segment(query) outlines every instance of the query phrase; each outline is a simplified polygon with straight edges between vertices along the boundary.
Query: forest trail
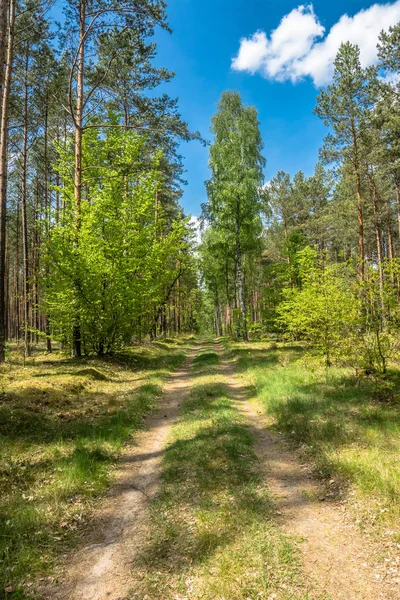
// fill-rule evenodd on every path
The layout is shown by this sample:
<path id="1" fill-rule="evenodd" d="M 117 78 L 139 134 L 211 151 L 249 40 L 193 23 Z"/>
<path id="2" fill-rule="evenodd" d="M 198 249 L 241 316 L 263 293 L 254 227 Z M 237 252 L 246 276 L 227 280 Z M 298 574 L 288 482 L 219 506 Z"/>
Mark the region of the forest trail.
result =
<path id="1" fill-rule="evenodd" d="M 237 411 L 242 415 L 254 438 L 254 449 L 259 461 L 261 472 L 273 496 L 280 526 L 292 539 L 301 541 L 298 545 L 305 582 L 310 592 L 310 599 L 317 596 L 332 600 L 400 600 L 399 586 L 373 561 L 374 545 L 358 531 L 342 504 L 321 500 L 321 490 L 307 468 L 299 462 L 295 454 L 286 448 L 279 435 L 270 429 L 261 407 L 251 398 L 248 387 L 236 377 L 234 363 L 224 357 L 224 349 L 218 344 L 214 345 L 220 359 L 218 370 Z M 126 600 L 132 585 L 132 565 L 145 540 L 150 527 L 149 504 L 158 491 L 164 452 L 170 431 L 179 413 L 179 407 L 189 396 L 193 381 L 190 370 L 194 358 L 201 346 L 197 346 L 190 353 L 183 366 L 172 374 L 165 385 L 158 409 L 146 422 L 146 428 L 136 437 L 134 446 L 128 448 L 124 454 L 114 485 L 101 505 L 84 546 L 76 552 L 57 579 L 57 588 L 46 589 L 40 597 L 44 599 L 65 600 Z"/>
<path id="2" fill-rule="evenodd" d="M 391 579 L 390 572 L 373 558 L 377 548 L 364 536 L 359 532 L 351 517 L 347 513 L 344 505 L 336 502 L 326 501 L 318 484 L 311 474 L 310 469 L 300 463 L 294 452 L 290 452 L 282 441 L 279 435 L 270 428 L 262 408 L 257 401 L 250 401 L 250 391 L 236 378 L 234 364 L 222 359 L 221 368 L 226 377 L 229 388 L 230 396 L 250 427 L 255 440 L 255 451 L 271 491 L 281 526 L 284 532 L 301 540 L 299 546 L 303 569 L 312 589 L 320 594 L 327 594 L 328 600 L 400 600 L 400 585 Z M 216 351 L 221 355 L 224 349 L 216 343 Z"/>
<path id="3" fill-rule="evenodd" d="M 131 568 L 134 557 L 141 546 L 141 542 L 148 522 L 148 505 L 156 493 L 160 477 L 163 453 L 168 435 L 177 416 L 180 406 L 188 392 L 189 373 L 192 361 L 197 351 L 195 347 L 189 354 L 184 364 L 169 377 L 163 388 L 163 393 L 159 400 L 157 411 L 146 420 L 143 430 L 135 438 L 134 445 L 130 445 L 124 453 L 113 485 L 108 495 L 99 508 L 85 544 L 73 557 L 70 563 L 58 577 L 57 589 L 53 585 L 39 597 L 51 600 L 124 600 L 131 586 Z"/>

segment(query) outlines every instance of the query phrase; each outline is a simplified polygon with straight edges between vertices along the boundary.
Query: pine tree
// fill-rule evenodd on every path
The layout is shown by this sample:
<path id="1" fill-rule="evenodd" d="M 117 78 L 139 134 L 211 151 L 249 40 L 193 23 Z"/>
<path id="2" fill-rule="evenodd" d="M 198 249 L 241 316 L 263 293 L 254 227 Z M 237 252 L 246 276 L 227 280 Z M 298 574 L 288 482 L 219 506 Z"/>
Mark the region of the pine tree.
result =
<path id="1" fill-rule="evenodd" d="M 358 231 L 359 245 L 359 267 L 361 280 L 364 275 L 365 244 L 364 223 L 364 202 L 362 184 L 365 173 L 365 157 L 361 142 L 361 135 L 364 128 L 368 127 L 369 113 L 377 100 L 377 70 L 374 66 L 366 69 L 361 67 L 358 47 L 348 43 L 341 45 L 334 63 L 335 68 L 332 82 L 325 90 L 321 90 L 317 99 L 316 114 L 323 120 L 324 124 L 332 128 L 333 132 L 326 136 L 322 153 L 322 157 L 325 162 L 335 162 L 339 164 L 346 162 L 351 165 L 355 184 L 355 194 L 357 202 Z"/>

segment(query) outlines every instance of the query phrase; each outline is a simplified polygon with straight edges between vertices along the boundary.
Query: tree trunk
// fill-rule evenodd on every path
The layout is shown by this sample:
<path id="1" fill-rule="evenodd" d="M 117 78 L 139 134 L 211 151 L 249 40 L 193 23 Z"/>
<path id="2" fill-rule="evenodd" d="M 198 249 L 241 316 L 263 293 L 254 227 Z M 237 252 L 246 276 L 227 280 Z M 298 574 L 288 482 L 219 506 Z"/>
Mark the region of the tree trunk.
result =
<path id="1" fill-rule="evenodd" d="M 389 256 L 390 260 L 394 259 L 396 254 L 395 253 L 393 235 L 392 225 L 391 220 L 391 214 L 390 205 L 388 201 L 387 206 L 388 210 L 387 211 L 387 224 L 388 240 L 388 244 Z"/>
<path id="2" fill-rule="evenodd" d="M 7 46 L 7 27 L 8 5 L 8 0 L 0 0 L 0 107 L 3 94 L 3 90 L 5 73 L 5 69 Z"/>
<path id="3" fill-rule="evenodd" d="M 8 134 L 8 117 L 13 58 L 14 44 L 15 8 L 15 0 L 10 0 L 7 54 L 2 101 L 0 127 L 0 363 L 5 361 L 6 328 L 5 319 L 5 296 L 6 264 L 5 260 L 6 256 L 6 218 L 7 196 L 7 156 Z"/>
<path id="4" fill-rule="evenodd" d="M 23 248 L 23 296 L 24 318 L 24 346 L 25 356 L 31 356 L 30 344 L 29 317 L 30 303 L 30 292 L 29 288 L 30 284 L 29 273 L 29 258 L 27 212 L 27 159 L 28 137 L 28 96 L 29 92 L 28 85 L 29 55 L 29 44 L 26 44 L 24 83 L 24 99 L 23 130 L 22 164 L 21 185 L 22 228 Z"/>
<path id="5" fill-rule="evenodd" d="M 44 198 L 45 220 L 46 239 L 49 235 L 50 225 L 50 210 L 48 190 L 48 161 L 47 157 L 48 143 L 48 99 L 46 99 L 45 117 L 44 126 L 44 137 L 43 160 L 44 169 L 43 172 Z M 45 321 L 46 345 L 47 352 L 52 353 L 51 330 L 50 321 L 46 310 Z M 48 263 L 46 266 L 46 280 L 50 276 Z"/>
<path id="6" fill-rule="evenodd" d="M 395 183 L 396 195 L 396 199 L 397 217 L 398 225 L 399 239 L 400 237 L 400 180 L 396 179 L 398 178 L 396 176 Z"/>
<path id="7" fill-rule="evenodd" d="M 85 46 L 86 1 L 86 0 L 81 0 L 80 5 L 80 9 L 79 44 L 77 66 L 77 97 L 75 115 L 75 160 L 74 183 L 75 215 L 74 214 L 75 237 L 75 249 L 78 250 L 79 235 L 81 220 L 82 180 L 82 151 L 83 129 L 84 82 Z M 76 314 L 73 329 L 73 347 L 72 351 L 73 357 L 78 358 L 82 356 L 81 324 L 79 314 Z M 75 293 L 79 296 L 79 281 L 75 281 Z"/>
<path id="8" fill-rule="evenodd" d="M 226 324 L 227 330 L 231 336 L 233 332 L 232 321 L 231 300 L 229 286 L 229 260 L 230 259 L 226 258 L 225 265 L 225 281 L 226 293 L 227 303 L 226 320 Z"/>
<path id="9" fill-rule="evenodd" d="M 19 251 L 20 239 L 19 241 L 20 233 L 20 209 L 19 196 L 17 199 L 16 222 L 16 233 L 15 248 L 14 271 L 14 319 L 15 327 L 14 331 L 15 339 L 19 341 L 20 333 L 20 321 L 19 316 L 20 312 L 19 301 Z"/>
<path id="10" fill-rule="evenodd" d="M 375 182 L 372 176 L 370 176 L 370 181 L 372 190 L 372 199 L 374 219 L 374 224 L 376 241 L 377 251 L 377 257 L 379 277 L 379 283 L 380 299 L 382 315 L 382 324 L 385 319 L 384 288 L 384 279 L 382 259 L 382 239 L 380 227 L 379 222 L 378 205 L 377 198 L 377 191 Z"/>
<path id="11" fill-rule="evenodd" d="M 359 243 L 359 275 L 361 280 L 363 280 L 365 271 L 364 266 L 365 251 L 364 238 L 364 228 L 363 211 L 361 187 L 360 160 L 359 162 L 358 144 L 355 121 L 352 116 L 351 126 L 354 151 L 354 160 L 353 164 L 355 172 L 356 181 L 357 208 Z"/>
<path id="12" fill-rule="evenodd" d="M 243 341 L 248 342 L 248 336 L 246 320 L 246 313 L 244 295 L 243 275 L 242 264 L 242 255 L 240 235 L 240 225 L 239 204 L 237 201 L 236 228 L 236 251 L 237 269 L 238 287 L 239 305 L 241 317 L 242 327 L 242 335 Z"/>
<path id="13" fill-rule="evenodd" d="M 362 207 L 361 184 L 361 179 L 359 174 L 357 171 L 356 175 L 357 195 L 357 208 L 358 222 L 359 244 L 359 260 L 360 262 L 359 267 L 359 271 L 360 279 L 363 280 L 365 271 L 364 264 L 365 251 L 364 240 L 364 230 L 363 211 Z"/>

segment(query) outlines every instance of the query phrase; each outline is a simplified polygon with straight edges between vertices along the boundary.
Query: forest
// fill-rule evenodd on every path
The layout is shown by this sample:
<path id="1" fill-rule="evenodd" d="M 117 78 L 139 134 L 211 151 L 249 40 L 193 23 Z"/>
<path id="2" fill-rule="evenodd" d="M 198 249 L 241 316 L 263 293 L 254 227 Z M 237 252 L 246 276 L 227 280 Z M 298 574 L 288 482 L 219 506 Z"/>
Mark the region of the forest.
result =
<path id="1" fill-rule="evenodd" d="M 267 180 L 268 140 L 263 140 L 258 108 L 245 102 L 240 91 L 227 89 L 216 99 L 209 131 L 196 132 L 181 115 L 179 100 L 166 92 L 176 73 L 161 65 L 155 34 L 161 30 L 173 36 L 164 0 L 65 0 L 60 4 L 51 0 L 0 0 L 0 547 L 0 599 L 11 600 L 329 600 L 400 600 L 400 23 L 381 31 L 377 44 L 378 63 L 364 67 L 357 44 L 343 40 L 334 59 L 332 80 L 318 91 L 313 112 L 326 129 L 313 174 L 279 171 Z M 200 217 L 194 220 L 183 207 L 186 145 L 206 147 L 209 165 Z"/>

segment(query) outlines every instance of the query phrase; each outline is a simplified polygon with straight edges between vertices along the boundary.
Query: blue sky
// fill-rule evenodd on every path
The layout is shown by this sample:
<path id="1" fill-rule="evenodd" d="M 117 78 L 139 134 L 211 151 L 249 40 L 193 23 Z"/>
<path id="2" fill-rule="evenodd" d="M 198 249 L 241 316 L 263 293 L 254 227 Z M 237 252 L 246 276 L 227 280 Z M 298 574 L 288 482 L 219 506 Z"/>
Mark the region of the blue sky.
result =
<path id="1" fill-rule="evenodd" d="M 290 0 L 273 1 L 267 0 L 168 0 L 169 21 L 173 31 L 172 36 L 161 31 L 156 36 L 159 46 L 158 62 L 176 71 L 176 79 L 166 87 L 170 95 L 179 97 L 181 112 L 193 130 L 199 130 L 204 137 L 210 139 L 210 120 L 221 92 L 231 88 L 240 92 L 245 103 L 255 105 L 258 110 L 267 163 L 265 175 L 268 180 L 281 168 L 293 174 L 300 169 L 310 175 L 318 158 L 318 149 L 326 131 L 323 125 L 313 113 L 318 86 L 328 82 L 336 46 L 345 37 L 361 44 L 361 58 L 366 65 L 375 61 L 374 51 L 376 38 L 381 29 L 400 21 L 400 1 L 384 4 L 358 0 L 338 0 L 333 3 L 322 0 L 315 0 L 312 6 L 299 6 L 301 2 Z M 181 201 L 187 213 L 199 216 L 201 203 L 205 201 L 204 181 L 208 178 L 208 152 L 200 144 L 193 142 L 182 146 L 188 183 Z M 231 68 L 232 59 L 238 56 L 241 50 L 235 69 Z M 271 30 L 279 30 L 271 37 Z M 241 45 L 243 37 L 248 41 Z M 280 26 L 282 19 L 289 15 Z"/>

